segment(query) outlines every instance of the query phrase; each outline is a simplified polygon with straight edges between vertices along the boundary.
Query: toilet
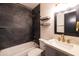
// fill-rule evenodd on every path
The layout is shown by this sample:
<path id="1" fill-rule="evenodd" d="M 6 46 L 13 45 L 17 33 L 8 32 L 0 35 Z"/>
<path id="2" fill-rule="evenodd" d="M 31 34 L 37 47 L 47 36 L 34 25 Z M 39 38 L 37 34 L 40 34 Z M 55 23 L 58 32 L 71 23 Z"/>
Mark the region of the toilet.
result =
<path id="1" fill-rule="evenodd" d="M 41 56 L 41 54 L 43 51 L 43 50 L 39 48 L 35 48 L 33 49 L 30 51 L 29 51 L 27 55 L 30 56 Z"/>

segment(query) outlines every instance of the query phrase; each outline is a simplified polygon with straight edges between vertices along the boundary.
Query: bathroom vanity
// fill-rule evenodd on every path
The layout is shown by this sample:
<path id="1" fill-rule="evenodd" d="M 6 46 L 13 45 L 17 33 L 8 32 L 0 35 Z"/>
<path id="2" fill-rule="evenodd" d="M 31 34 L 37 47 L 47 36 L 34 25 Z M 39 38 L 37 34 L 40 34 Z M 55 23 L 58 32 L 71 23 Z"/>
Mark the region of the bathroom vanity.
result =
<path id="1" fill-rule="evenodd" d="M 49 45 L 46 45 L 45 54 L 47 56 L 68 56 L 68 54 L 62 52 L 53 47 Z"/>
<path id="2" fill-rule="evenodd" d="M 76 44 L 68 43 L 57 41 L 57 39 L 49 39 L 51 40 L 40 39 L 40 46 L 41 50 L 42 48 L 46 51 L 44 52 L 46 56 L 79 56 L 79 51 L 78 53 L 79 49 L 79 45 Z M 44 46 L 41 46 L 41 42 L 43 45 Z"/>

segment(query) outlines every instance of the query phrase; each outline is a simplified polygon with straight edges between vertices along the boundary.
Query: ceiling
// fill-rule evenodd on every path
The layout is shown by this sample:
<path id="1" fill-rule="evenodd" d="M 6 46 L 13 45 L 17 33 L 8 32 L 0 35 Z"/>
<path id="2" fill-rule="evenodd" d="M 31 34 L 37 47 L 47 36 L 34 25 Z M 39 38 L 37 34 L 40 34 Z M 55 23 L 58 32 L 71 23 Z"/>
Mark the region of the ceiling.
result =
<path id="1" fill-rule="evenodd" d="M 30 9 L 34 9 L 39 3 L 20 3 L 22 4 Z"/>

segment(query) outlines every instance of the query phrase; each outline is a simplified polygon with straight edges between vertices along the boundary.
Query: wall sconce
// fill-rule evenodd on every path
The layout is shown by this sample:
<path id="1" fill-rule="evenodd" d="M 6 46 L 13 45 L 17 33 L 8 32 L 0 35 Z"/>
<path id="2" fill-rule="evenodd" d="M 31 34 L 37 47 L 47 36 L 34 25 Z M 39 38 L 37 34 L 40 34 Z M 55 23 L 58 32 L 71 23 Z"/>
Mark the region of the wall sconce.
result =
<path id="1" fill-rule="evenodd" d="M 79 21 L 77 21 L 76 24 L 76 31 L 79 31 Z"/>

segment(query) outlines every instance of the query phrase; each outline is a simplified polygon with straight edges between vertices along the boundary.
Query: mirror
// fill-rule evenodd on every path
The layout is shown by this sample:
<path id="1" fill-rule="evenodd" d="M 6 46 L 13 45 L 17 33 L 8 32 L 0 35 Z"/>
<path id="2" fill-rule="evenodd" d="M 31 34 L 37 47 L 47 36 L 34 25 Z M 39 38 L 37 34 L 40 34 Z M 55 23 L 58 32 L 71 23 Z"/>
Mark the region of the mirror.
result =
<path id="1" fill-rule="evenodd" d="M 55 14 L 55 20 L 54 24 L 55 22 L 54 26 L 55 24 L 54 30 L 55 34 L 62 34 L 72 36 L 79 36 L 79 20 L 77 16 L 78 16 L 76 10 L 75 9 L 73 10 L 66 11 L 64 12 L 60 12 Z"/>
<path id="2" fill-rule="evenodd" d="M 55 34 L 64 34 L 64 13 L 56 13 L 55 16 Z"/>
<path id="3" fill-rule="evenodd" d="M 79 22 L 76 18 L 76 11 L 72 11 L 74 12 L 65 13 L 64 15 L 65 21 L 65 35 L 78 36 L 79 36 Z"/>

